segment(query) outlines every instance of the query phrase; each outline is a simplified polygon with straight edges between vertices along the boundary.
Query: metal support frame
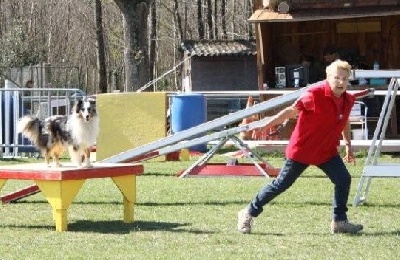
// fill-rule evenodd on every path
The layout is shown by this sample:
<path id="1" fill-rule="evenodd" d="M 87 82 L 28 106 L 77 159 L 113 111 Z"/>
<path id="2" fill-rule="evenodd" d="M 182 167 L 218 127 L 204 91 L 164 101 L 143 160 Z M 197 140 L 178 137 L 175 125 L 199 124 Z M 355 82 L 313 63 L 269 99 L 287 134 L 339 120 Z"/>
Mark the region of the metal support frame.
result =
<path id="1" fill-rule="evenodd" d="M 385 134 L 391 114 L 391 112 L 394 106 L 396 97 L 400 82 L 400 78 L 392 78 L 390 84 L 388 85 L 388 89 L 374 134 L 373 138 L 364 167 L 358 186 L 356 194 L 352 205 L 355 207 L 365 202 L 369 191 L 372 178 L 381 177 L 400 177 L 400 164 L 396 164 L 378 163 L 382 146 L 382 143 L 385 138 Z"/>
<path id="2" fill-rule="evenodd" d="M 255 159 L 257 159 L 264 163 L 264 164 L 269 165 L 262 157 L 236 136 L 232 135 L 231 136 L 227 136 L 223 138 L 213 147 L 206 153 L 202 156 L 194 163 L 179 176 L 182 178 L 189 174 L 196 167 L 201 166 L 207 163 L 215 154 L 218 150 L 224 146 L 227 141 L 232 140 L 235 146 L 242 151 L 246 158 L 251 161 L 260 172 L 260 173 L 266 177 L 270 177 L 265 171 L 259 164 Z"/>

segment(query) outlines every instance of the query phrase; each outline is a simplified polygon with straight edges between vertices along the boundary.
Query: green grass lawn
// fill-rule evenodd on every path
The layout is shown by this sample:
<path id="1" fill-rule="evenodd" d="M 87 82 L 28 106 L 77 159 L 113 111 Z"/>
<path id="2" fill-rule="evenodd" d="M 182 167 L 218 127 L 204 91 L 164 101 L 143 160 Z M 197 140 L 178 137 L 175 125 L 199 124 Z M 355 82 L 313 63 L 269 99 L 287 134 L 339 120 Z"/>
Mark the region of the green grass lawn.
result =
<path id="1" fill-rule="evenodd" d="M 246 205 L 263 185 L 272 180 L 261 177 L 176 178 L 177 172 L 190 166 L 191 162 L 145 162 L 145 175 L 138 177 L 138 195 L 135 210 L 135 223 L 123 224 L 122 199 L 120 193 L 110 179 L 87 180 L 68 211 L 68 232 L 56 232 L 52 218 L 51 207 L 40 193 L 17 202 L 1 206 L 1 218 L 0 259 L 398 259 L 400 238 L 400 209 L 399 194 L 400 180 L 391 178 L 373 179 L 367 203 L 354 209 L 351 205 L 363 167 L 363 158 L 361 153 L 356 166 L 349 166 L 353 181 L 349 202 L 349 216 L 352 221 L 364 224 L 364 231 L 358 235 L 331 235 L 329 230 L 333 186 L 320 170 L 311 166 L 289 190 L 273 201 L 255 221 L 252 234 L 244 235 L 236 231 L 237 212 Z M 8 181 L 2 189 L 2 195 L 33 183 L 33 182 Z M 265 154 L 266 159 L 275 166 L 281 166 L 282 156 Z M 3 160 L 0 164 L 21 163 L 33 160 Z M 398 161 L 395 155 L 384 155 L 382 160 Z M 215 160 L 227 161 L 223 156 L 216 156 Z"/>

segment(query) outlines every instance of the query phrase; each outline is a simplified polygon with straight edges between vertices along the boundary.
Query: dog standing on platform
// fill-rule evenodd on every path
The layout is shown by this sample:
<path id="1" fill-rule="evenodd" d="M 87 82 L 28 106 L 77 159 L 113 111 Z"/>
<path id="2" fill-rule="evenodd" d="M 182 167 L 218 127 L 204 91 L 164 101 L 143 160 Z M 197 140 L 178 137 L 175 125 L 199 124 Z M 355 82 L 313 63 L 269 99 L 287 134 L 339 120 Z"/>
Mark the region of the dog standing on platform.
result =
<path id="1" fill-rule="evenodd" d="M 20 119 L 17 125 L 17 130 L 32 142 L 42 153 L 45 158 L 45 163 L 50 166 L 49 158 L 53 158 L 54 165 L 61 168 L 60 157 L 65 150 L 68 150 L 72 162 L 76 163 L 78 167 L 83 167 L 87 168 L 92 167 L 90 160 L 90 155 L 91 147 L 95 144 L 99 131 L 99 116 L 96 109 L 96 101 L 92 98 L 85 98 L 87 99 L 77 101 L 74 106 L 70 115 L 57 115 L 49 117 L 43 120 L 33 116 L 25 116 Z"/>

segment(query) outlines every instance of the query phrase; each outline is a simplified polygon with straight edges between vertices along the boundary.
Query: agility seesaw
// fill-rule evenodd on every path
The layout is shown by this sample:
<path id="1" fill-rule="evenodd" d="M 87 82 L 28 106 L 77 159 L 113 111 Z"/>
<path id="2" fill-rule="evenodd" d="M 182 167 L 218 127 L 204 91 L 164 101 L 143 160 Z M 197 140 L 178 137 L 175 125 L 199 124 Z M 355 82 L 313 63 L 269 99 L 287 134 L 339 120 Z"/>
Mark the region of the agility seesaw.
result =
<path id="1" fill-rule="evenodd" d="M 162 155 L 159 153 L 159 149 L 192 138 L 195 136 L 203 135 L 207 135 L 207 133 L 216 129 L 220 129 L 225 126 L 239 121 L 252 115 L 261 113 L 295 100 L 309 88 L 314 85 L 310 85 L 310 86 L 300 89 L 294 92 L 265 101 L 253 106 L 221 117 L 179 132 L 158 140 L 118 154 L 105 159 L 101 162 L 118 162 L 137 161 L 144 160 Z M 184 147 L 189 147 L 193 145 L 191 143 Z M 243 131 L 250 130 L 245 128 L 244 126 Z"/>
<path id="2" fill-rule="evenodd" d="M 179 176 L 183 177 L 190 173 L 195 167 L 204 165 L 228 140 L 232 140 L 235 146 L 242 150 L 244 155 L 257 166 L 256 167 L 263 175 L 268 176 L 268 172 L 276 174 L 277 169 L 268 164 L 263 158 L 249 148 L 243 141 L 236 137 L 236 134 L 245 131 L 250 131 L 264 126 L 269 118 L 264 118 L 258 121 L 213 133 L 209 133 L 210 131 L 221 128 L 229 124 L 237 122 L 252 115 L 262 113 L 288 103 L 293 102 L 303 94 L 303 93 L 317 84 L 313 84 L 294 92 L 265 101 L 256 105 L 199 125 L 153 142 L 124 152 L 110 157 L 102 161 L 107 163 L 122 162 L 143 161 L 166 154 L 196 145 L 206 143 L 215 140 L 220 140 L 218 144 L 205 154 L 187 170 Z M 373 89 L 368 89 L 354 93 L 357 98 L 373 95 Z M 255 157 L 263 163 L 263 167 L 255 162 Z"/>

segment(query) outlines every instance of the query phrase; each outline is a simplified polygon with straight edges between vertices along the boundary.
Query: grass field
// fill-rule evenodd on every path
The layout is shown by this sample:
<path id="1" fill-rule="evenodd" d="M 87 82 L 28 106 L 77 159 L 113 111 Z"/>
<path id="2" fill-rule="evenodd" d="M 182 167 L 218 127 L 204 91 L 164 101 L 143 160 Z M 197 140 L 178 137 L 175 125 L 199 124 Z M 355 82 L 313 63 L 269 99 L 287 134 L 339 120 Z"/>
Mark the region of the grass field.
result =
<path id="1" fill-rule="evenodd" d="M 399 179 L 373 179 L 367 203 L 354 209 L 351 205 L 363 166 L 362 153 L 356 166 L 349 166 L 353 181 L 349 202 L 349 216 L 351 220 L 365 225 L 364 231 L 358 235 L 330 235 L 329 228 L 331 212 L 332 185 L 317 168 L 311 166 L 290 189 L 273 201 L 255 221 L 252 235 L 243 235 L 236 231 L 236 212 L 244 207 L 261 187 L 272 180 L 262 177 L 180 178 L 174 177 L 177 172 L 188 167 L 191 162 L 145 162 L 145 175 L 138 177 L 138 194 L 134 223 L 125 225 L 122 221 L 122 206 L 120 193 L 110 179 L 90 180 L 86 182 L 68 211 L 69 223 L 67 232 L 55 232 L 50 206 L 40 193 L 15 203 L 1 205 L 1 216 L 0 259 L 395 259 L 399 259 L 400 225 Z M 8 181 L 3 188 L 2 194 L 24 187 L 32 182 Z M 282 164 L 282 156 L 265 155 L 268 161 L 278 167 Z M 27 160 L 3 160 L 0 164 L 22 163 Z M 385 155 L 383 160 L 398 161 L 395 155 Z M 216 160 L 228 160 L 217 155 Z"/>

